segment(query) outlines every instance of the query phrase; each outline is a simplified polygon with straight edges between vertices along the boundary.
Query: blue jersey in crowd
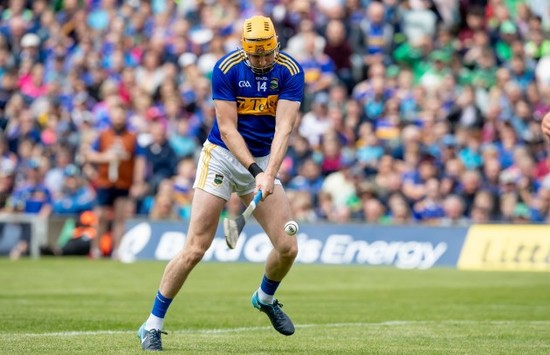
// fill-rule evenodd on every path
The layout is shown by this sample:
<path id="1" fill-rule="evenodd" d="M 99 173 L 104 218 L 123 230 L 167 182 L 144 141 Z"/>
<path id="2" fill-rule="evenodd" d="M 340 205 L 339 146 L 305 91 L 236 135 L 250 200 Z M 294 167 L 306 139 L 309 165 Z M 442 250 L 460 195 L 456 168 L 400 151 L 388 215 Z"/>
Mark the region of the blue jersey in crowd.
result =
<path id="1" fill-rule="evenodd" d="M 257 75 L 246 65 L 243 54 L 239 51 L 233 51 L 219 60 L 214 67 L 212 79 L 213 100 L 233 101 L 237 103 L 238 119 L 237 129 L 244 139 L 252 155 L 258 157 L 269 155 L 271 145 L 275 130 L 275 117 L 278 100 L 301 101 L 303 96 L 304 88 L 304 73 L 302 67 L 290 56 L 281 52 L 276 59 L 273 69 L 265 75 Z M 209 141 L 217 145 L 227 148 L 221 138 L 217 120 L 213 126 L 208 137 Z"/>

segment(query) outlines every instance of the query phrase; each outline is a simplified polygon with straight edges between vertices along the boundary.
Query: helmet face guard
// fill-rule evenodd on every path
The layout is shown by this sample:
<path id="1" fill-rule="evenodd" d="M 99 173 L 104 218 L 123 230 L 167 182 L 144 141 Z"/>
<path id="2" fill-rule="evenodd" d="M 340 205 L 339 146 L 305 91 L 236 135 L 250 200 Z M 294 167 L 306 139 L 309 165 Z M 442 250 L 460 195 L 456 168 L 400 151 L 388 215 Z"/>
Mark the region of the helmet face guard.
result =
<path id="1" fill-rule="evenodd" d="M 270 18 L 261 16 L 255 16 L 246 20 L 245 21 L 243 26 L 242 47 L 241 54 L 243 55 L 246 65 L 250 67 L 253 72 L 260 75 L 267 74 L 273 67 L 279 52 L 279 45 L 273 24 Z M 252 63 L 249 56 L 259 57 L 258 58 L 271 56 L 272 54 L 274 60 L 266 59 L 266 64 L 262 66 Z"/>

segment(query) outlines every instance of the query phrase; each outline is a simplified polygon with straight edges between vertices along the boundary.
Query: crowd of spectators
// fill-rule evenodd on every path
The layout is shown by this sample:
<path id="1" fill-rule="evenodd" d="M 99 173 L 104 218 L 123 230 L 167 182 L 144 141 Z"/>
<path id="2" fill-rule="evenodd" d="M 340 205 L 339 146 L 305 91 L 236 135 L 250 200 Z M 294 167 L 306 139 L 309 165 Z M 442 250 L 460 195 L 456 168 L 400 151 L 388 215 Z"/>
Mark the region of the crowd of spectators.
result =
<path id="1" fill-rule="evenodd" d="M 550 208 L 550 154 L 539 127 L 541 117 L 550 110 L 550 0 L 322 0 L 188 0 L 177 3 L 171 0 L 33 0 L 0 1 L 0 210 L 43 214 L 75 214 L 92 209 L 108 215 L 101 207 L 115 207 L 114 221 L 138 215 L 156 219 L 188 218 L 197 153 L 215 119 L 209 79 L 214 62 L 240 45 L 242 19 L 258 14 L 271 16 L 276 26 L 282 50 L 294 56 L 305 69 L 306 91 L 301 113 L 280 173 L 298 221 L 360 222 L 396 224 L 425 223 L 447 226 L 489 222 L 527 223 L 548 221 Z M 108 138 L 117 135 L 116 121 L 130 134 L 124 143 Z M 239 204 L 230 200 L 226 214 L 238 214 Z"/>

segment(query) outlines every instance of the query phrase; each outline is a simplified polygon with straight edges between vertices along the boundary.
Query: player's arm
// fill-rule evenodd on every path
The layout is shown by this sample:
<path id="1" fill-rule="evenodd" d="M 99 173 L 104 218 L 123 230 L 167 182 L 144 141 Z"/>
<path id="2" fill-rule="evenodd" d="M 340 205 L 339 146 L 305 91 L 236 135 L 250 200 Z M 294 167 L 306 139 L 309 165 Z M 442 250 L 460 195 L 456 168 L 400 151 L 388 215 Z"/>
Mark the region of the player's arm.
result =
<path id="1" fill-rule="evenodd" d="M 236 103 L 232 101 L 214 100 L 216 115 L 221 137 L 228 148 L 244 167 L 248 167 L 255 162 L 254 158 L 250 152 L 242 136 L 237 129 L 237 123 L 238 117 Z"/>
<path id="2" fill-rule="evenodd" d="M 300 105 L 300 102 L 285 100 L 279 100 L 277 107 L 275 132 L 271 147 L 269 162 L 264 174 L 259 174 L 256 179 L 257 187 L 261 189 L 264 193 L 264 198 L 270 195 L 273 191 L 275 178 L 279 170 L 287 151 L 289 138 L 296 121 Z"/>
<path id="3" fill-rule="evenodd" d="M 284 158 L 288 147 L 289 138 L 297 118 L 300 106 L 300 102 L 285 100 L 280 100 L 277 105 L 275 133 L 271 147 L 270 158 L 268 166 L 265 171 L 266 175 L 274 178 L 277 174 Z"/>

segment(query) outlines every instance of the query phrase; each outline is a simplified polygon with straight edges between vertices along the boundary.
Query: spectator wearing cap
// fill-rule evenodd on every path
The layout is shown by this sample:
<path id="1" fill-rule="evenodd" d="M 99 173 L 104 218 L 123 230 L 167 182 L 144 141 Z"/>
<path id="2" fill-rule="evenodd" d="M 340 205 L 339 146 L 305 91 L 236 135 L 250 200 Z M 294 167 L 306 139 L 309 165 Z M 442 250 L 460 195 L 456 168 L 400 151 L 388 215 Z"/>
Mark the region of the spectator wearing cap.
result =
<path id="1" fill-rule="evenodd" d="M 22 61 L 29 61 L 32 63 L 36 63 L 38 62 L 43 63 L 45 60 L 45 56 L 41 49 L 41 41 L 38 35 L 34 33 L 26 33 L 21 39 L 21 51 L 16 59 L 19 63 Z"/>
<path id="2" fill-rule="evenodd" d="M 96 201 L 96 196 L 95 192 L 84 179 L 83 179 L 79 168 L 72 164 L 68 164 L 63 170 L 63 179 L 61 189 L 59 194 L 53 201 L 53 213 L 61 215 L 65 214 L 72 215 L 78 215 L 86 211 L 92 211 Z"/>
<path id="3" fill-rule="evenodd" d="M 449 64 L 452 58 L 449 54 L 442 50 L 435 50 L 430 54 L 428 63 L 426 61 L 426 67 L 423 73 L 420 77 L 420 85 L 424 86 L 428 90 L 432 92 L 440 90 L 443 84 L 443 81 L 446 76 L 451 74 L 451 72 L 448 64 Z"/>
<path id="4" fill-rule="evenodd" d="M 516 224 L 528 224 L 532 222 L 532 214 L 530 209 L 526 204 L 522 203 L 517 203 L 514 208 L 513 210 L 511 223 Z"/>
<path id="5" fill-rule="evenodd" d="M 498 27 L 497 37 L 497 41 L 495 45 L 495 52 L 499 63 L 504 63 L 509 62 L 512 57 L 512 42 L 518 38 L 518 33 L 516 25 L 510 20 L 505 20 Z"/>

